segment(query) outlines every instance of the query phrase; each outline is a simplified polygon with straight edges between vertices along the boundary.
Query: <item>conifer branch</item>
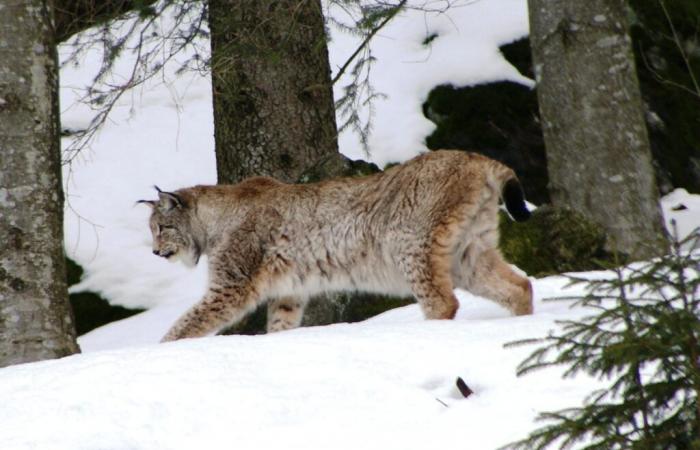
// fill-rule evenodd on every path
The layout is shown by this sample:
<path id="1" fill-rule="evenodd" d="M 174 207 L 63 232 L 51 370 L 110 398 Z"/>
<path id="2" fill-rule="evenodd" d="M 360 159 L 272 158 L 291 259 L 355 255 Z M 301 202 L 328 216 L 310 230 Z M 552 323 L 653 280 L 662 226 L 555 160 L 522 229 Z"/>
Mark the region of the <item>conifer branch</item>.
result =
<path id="1" fill-rule="evenodd" d="M 369 43 L 376 34 L 379 31 L 390 21 L 394 18 L 396 14 L 400 11 L 407 2 L 407 0 L 401 0 L 401 2 L 395 6 L 391 12 L 387 14 L 385 18 L 375 27 L 371 30 L 353 53 L 340 68 L 331 81 L 331 85 L 333 85 L 340 79 L 352 62 Z"/>
<path id="2" fill-rule="evenodd" d="M 518 376 L 554 365 L 566 365 L 565 376 L 572 376 L 582 372 L 602 380 L 611 380 L 607 388 L 592 393 L 581 406 L 540 414 L 538 420 L 545 423 L 523 440 L 507 445 L 504 449 L 543 450 L 547 448 L 569 448 L 580 444 L 580 448 L 610 450 L 636 448 L 673 449 L 700 448 L 700 358 L 698 346 L 700 339 L 700 228 L 681 241 L 675 231 L 671 253 L 654 260 L 613 270 L 613 278 L 589 280 L 577 279 L 573 284 L 584 284 L 588 293 L 575 301 L 580 307 L 600 306 L 596 313 L 575 321 L 561 322 L 561 329 L 538 341 L 539 347 L 518 366 Z"/>

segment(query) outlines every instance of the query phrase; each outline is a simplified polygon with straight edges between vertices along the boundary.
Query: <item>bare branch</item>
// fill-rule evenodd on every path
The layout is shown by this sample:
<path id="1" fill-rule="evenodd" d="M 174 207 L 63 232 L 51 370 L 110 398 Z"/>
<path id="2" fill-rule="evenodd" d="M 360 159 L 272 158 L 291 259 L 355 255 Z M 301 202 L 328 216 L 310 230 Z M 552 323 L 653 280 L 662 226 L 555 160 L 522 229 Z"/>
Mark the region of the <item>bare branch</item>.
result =
<path id="1" fill-rule="evenodd" d="M 78 101 L 91 107 L 97 112 L 86 128 L 75 133 L 71 143 L 64 151 L 63 163 L 67 164 L 73 161 L 82 150 L 88 146 L 117 103 L 127 91 L 163 74 L 162 68 L 187 48 L 194 48 L 194 55 L 184 62 L 173 62 L 179 66 L 176 73 L 192 68 L 193 63 L 197 65 L 196 70 L 206 63 L 205 58 L 200 58 L 199 39 L 208 35 L 205 22 L 207 10 L 202 2 L 183 1 L 167 2 L 157 4 L 153 13 L 146 16 L 137 16 L 135 12 L 128 13 L 114 23 L 83 32 L 66 45 L 74 48 L 68 60 L 77 64 L 82 53 L 92 48 L 102 48 L 103 54 L 101 66 L 92 83 Z M 124 51 L 133 54 L 129 72 L 125 78 L 117 81 L 113 72 L 116 63 Z M 161 20 L 168 8 L 172 8 L 165 21 Z"/>

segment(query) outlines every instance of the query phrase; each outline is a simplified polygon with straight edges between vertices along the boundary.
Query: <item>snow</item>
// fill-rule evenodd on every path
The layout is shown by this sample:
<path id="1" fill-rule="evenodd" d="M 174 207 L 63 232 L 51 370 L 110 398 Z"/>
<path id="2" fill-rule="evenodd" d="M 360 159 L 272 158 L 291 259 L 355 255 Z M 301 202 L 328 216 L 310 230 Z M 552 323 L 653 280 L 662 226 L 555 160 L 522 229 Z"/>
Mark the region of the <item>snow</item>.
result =
<path id="1" fill-rule="evenodd" d="M 215 337 L 82 354 L 60 360 L 21 365 L 0 370 L 1 423 L 0 448 L 94 449 L 98 448 L 181 449 L 232 446 L 243 449 L 272 448 L 364 448 L 368 449 L 493 448 L 523 436 L 529 430 L 537 411 L 577 404 L 597 383 L 589 379 L 561 380 L 559 370 L 543 371 L 518 379 L 513 368 L 529 352 L 529 348 L 502 348 L 503 342 L 540 335 L 553 324 L 553 319 L 572 316 L 564 304 L 537 302 L 537 315 L 513 318 L 497 307 L 465 294 L 460 296 L 464 306 L 455 321 L 424 321 L 415 305 L 391 311 L 364 322 L 299 329 L 270 335 Z M 560 292 L 563 279 L 556 277 L 535 281 L 536 294 Z M 455 387 L 455 377 L 461 377 L 476 393 L 464 400 Z"/>
<path id="2" fill-rule="evenodd" d="M 562 276 L 534 279 L 535 315 L 515 318 L 492 302 L 458 291 L 461 306 L 455 321 L 425 321 L 416 305 L 392 310 L 361 323 L 304 328 L 270 335 L 211 337 L 157 345 L 158 340 L 185 309 L 200 298 L 206 282 L 206 260 L 193 271 L 152 256 L 145 207 L 135 205 L 135 200 L 155 198 L 154 183 L 165 190 L 215 181 L 211 96 L 208 78 L 164 76 L 168 84 L 150 83 L 119 103 L 89 151 L 81 155 L 66 172 L 66 250 L 86 269 L 86 276 L 74 290 L 96 290 L 118 305 L 149 307 L 148 311 L 90 332 L 79 339 L 84 354 L 0 369 L 0 449 L 189 449 L 194 448 L 415 449 L 492 449 L 527 435 L 538 412 L 576 405 L 600 383 L 584 376 L 562 380 L 560 369 L 543 370 L 521 378 L 515 376 L 516 365 L 533 349 L 529 347 L 503 348 L 505 342 L 547 335 L 557 321 L 581 317 L 587 310 L 542 299 L 578 293 Z M 380 163 L 408 158 L 425 149 L 423 139 L 433 126 L 420 114 L 420 105 L 432 86 L 448 81 L 463 85 L 504 78 L 528 84 L 498 53 L 497 46 L 527 33 L 526 4 L 523 0 L 484 0 L 464 3 L 445 14 L 406 13 L 380 33 L 372 48 L 379 60 L 373 71 L 377 88 L 390 96 L 376 106 L 376 128 L 370 143 L 373 159 Z M 96 63 L 96 54 L 88 54 L 83 68 L 65 67 L 62 72 L 63 125 L 77 129 L 90 121 L 91 110 L 73 103 Z M 682 236 L 700 223 L 700 197 L 678 189 L 661 200 L 667 222 L 674 218 Z M 336 30 L 331 45 L 331 62 L 336 69 L 356 44 Z M 341 136 L 341 151 L 354 157 L 363 155 L 354 136 Z M 476 393 L 464 400 L 454 385 L 460 376 Z M 439 35 L 428 49 L 420 44 L 434 30 Z"/>
<path id="3" fill-rule="evenodd" d="M 700 195 L 689 194 L 685 189 L 679 188 L 664 196 L 661 200 L 661 205 L 664 215 L 666 226 L 671 234 L 676 233 L 681 238 L 689 235 L 696 227 L 700 226 Z"/>
<path id="4" fill-rule="evenodd" d="M 579 318 L 588 311 L 582 308 L 570 309 L 568 302 L 542 302 L 545 297 L 581 294 L 581 287 L 567 288 L 567 278 L 556 276 L 534 280 L 535 315 L 514 318 L 498 306 L 464 292 L 457 292 L 462 307 L 454 321 L 424 321 L 416 305 L 392 310 L 361 323 L 303 328 L 269 335 L 212 337 L 155 345 L 122 343 L 123 348 L 90 352 L 57 360 L 0 368 L 0 431 L 0 449 L 179 449 L 229 447 L 244 449 L 274 448 L 305 449 L 426 449 L 493 449 L 525 436 L 532 428 L 537 413 L 580 404 L 591 391 L 603 385 L 583 375 L 562 380 L 562 369 L 547 369 L 517 378 L 515 368 L 532 349 L 528 346 L 503 348 L 503 343 L 545 335 L 558 320 Z M 129 338 L 134 320 L 150 321 L 154 328 L 166 326 L 151 312 L 164 310 L 162 306 L 112 327 L 113 339 Z M 454 385 L 457 376 L 463 379 L 475 393 L 465 400 Z M 578 275 L 601 277 L 604 271 Z"/>

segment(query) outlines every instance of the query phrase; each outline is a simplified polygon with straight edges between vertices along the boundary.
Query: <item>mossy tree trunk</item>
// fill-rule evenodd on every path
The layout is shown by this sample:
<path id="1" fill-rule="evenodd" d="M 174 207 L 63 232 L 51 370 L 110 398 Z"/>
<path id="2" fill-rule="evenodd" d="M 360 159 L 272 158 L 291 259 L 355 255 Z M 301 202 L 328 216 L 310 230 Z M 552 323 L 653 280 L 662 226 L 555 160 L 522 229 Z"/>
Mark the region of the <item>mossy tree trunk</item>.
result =
<path id="1" fill-rule="evenodd" d="M 625 0 L 529 0 L 531 40 L 539 103 L 546 148 L 551 197 L 554 204 L 574 209 L 600 224 L 607 231 L 609 248 L 640 259 L 657 255 L 668 249 L 659 204 L 642 104 L 627 25 Z"/>
<path id="2" fill-rule="evenodd" d="M 212 73 L 217 171 L 219 183 L 235 183 L 249 176 L 265 175 L 289 182 L 297 181 L 303 172 L 329 158 L 339 158 L 336 125 L 324 24 L 320 0 L 209 0 L 212 55 Z"/>
<path id="3" fill-rule="evenodd" d="M 68 300 L 62 226 L 63 210 L 59 137 L 58 68 L 49 7 L 45 1 L 29 0 L 21 2 L 5 2 L 0 13 L 0 138 L 0 366 L 65 356 L 79 351 Z"/>

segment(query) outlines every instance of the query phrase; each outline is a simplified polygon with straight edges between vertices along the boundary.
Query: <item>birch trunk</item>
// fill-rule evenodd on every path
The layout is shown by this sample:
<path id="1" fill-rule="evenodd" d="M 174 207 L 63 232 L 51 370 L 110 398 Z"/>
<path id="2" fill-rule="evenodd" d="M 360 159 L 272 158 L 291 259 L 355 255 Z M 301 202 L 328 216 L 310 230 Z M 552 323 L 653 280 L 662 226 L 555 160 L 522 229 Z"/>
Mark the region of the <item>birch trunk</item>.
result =
<path id="1" fill-rule="evenodd" d="M 62 223 L 63 213 L 63 196 L 61 187 L 58 98 L 58 69 L 49 8 L 45 0 L 0 1 L 0 366 L 66 356 L 79 351 L 67 295 Z"/>
<path id="2" fill-rule="evenodd" d="M 643 109 L 626 20 L 626 2 L 622 0 L 529 0 L 531 40 L 539 104 L 545 141 L 550 182 L 549 188 L 553 204 L 576 210 L 603 226 L 607 233 L 609 249 L 629 255 L 634 259 L 648 258 L 666 251 L 667 244 L 643 113 Z"/>

